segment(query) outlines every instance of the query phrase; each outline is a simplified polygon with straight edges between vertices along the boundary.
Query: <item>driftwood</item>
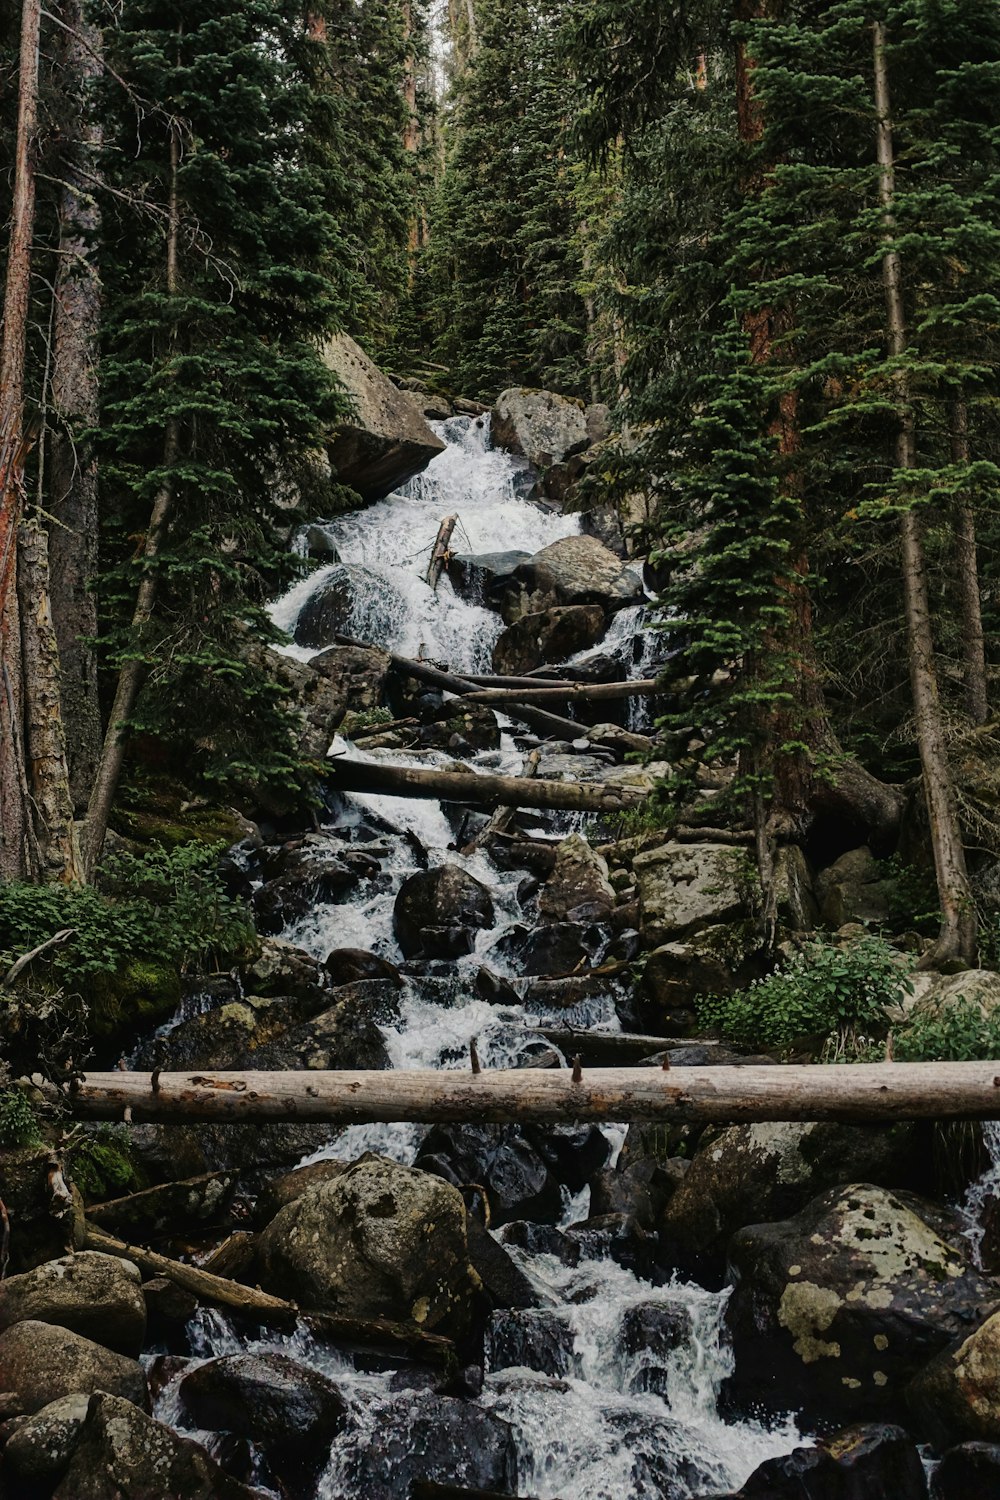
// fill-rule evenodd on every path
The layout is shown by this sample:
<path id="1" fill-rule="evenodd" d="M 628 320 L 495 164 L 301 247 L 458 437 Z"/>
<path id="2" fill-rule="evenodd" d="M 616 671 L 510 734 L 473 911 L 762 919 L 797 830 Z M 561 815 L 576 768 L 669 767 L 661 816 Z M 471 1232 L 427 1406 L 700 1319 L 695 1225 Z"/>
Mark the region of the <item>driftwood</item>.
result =
<path id="1" fill-rule="evenodd" d="M 500 834 L 506 832 L 517 811 L 516 806 L 506 805 L 498 808 L 486 826 L 468 843 L 459 851 L 467 857 L 479 849 L 486 848 Z M 533 779 L 541 758 L 541 751 L 537 749 L 530 752 L 525 761 L 518 779 Z"/>
<path id="2" fill-rule="evenodd" d="M 458 519 L 458 515 L 451 515 L 442 520 L 433 546 L 431 558 L 426 577 L 426 581 L 435 593 L 449 555 L 449 544 Z"/>
<path id="3" fill-rule="evenodd" d="M 918 1119 L 987 1119 L 1000 1117 L 1000 1062 L 888 1063 L 834 1067 L 821 1065 L 765 1065 L 587 1070 L 576 1083 L 566 1070 L 396 1071 L 317 1071 L 161 1073 L 155 1081 L 149 1073 L 96 1072 L 78 1080 L 67 1098 L 73 1114 L 86 1119 L 121 1119 L 128 1108 L 134 1120 L 201 1122 L 314 1121 L 340 1125 L 380 1121 L 477 1123 L 664 1120 L 703 1123 L 833 1120 L 858 1123 Z"/>
<path id="4" fill-rule="evenodd" d="M 642 805 L 648 798 L 647 790 L 607 783 L 587 783 L 535 779 L 445 770 L 429 770 L 341 758 L 330 758 L 326 763 L 334 790 L 435 799 L 485 806 L 531 807 L 614 814 Z"/>
<path id="5" fill-rule="evenodd" d="M 688 1038 L 675 1038 L 626 1033 L 609 1033 L 568 1028 L 530 1027 L 531 1033 L 540 1036 L 567 1056 L 579 1054 L 585 1065 L 599 1066 L 624 1066 L 632 1062 L 637 1063 L 655 1054 L 666 1050 L 699 1046 L 701 1042 Z"/>
<path id="6" fill-rule="evenodd" d="M 300 1318 L 318 1332 L 334 1341 L 365 1347 L 387 1348 L 397 1352 L 416 1353 L 422 1358 L 437 1363 L 449 1361 L 453 1354 L 452 1340 L 424 1332 L 417 1327 L 382 1319 L 359 1319 L 303 1309 L 295 1303 L 191 1265 L 125 1242 L 105 1233 L 88 1222 L 85 1227 L 87 1248 L 129 1260 L 151 1275 L 162 1276 L 195 1295 L 202 1302 L 221 1307 L 266 1326 L 292 1329 Z"/>
<path id="7" fill-rule="evenodd" d="M 554 686 L 544 684 L 528 687 L 480 689 L 466 694 L 468 701 L 501 707 L 506 704 L 532 702 L 540 704 L 578 701 L 589 702 L 626 699 L 632 697 L 653 695 L 656 691 L 656 679 L 639 679 L 631 681 L 600 683 L 579 683 Z"/>

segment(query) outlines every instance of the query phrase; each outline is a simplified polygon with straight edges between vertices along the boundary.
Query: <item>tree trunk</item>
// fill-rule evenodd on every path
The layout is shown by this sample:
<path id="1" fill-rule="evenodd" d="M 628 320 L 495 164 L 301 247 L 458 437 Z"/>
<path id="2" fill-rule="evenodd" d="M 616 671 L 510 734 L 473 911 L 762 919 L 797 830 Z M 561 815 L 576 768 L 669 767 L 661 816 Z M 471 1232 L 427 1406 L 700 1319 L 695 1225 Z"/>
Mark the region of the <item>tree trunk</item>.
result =
<path id="1" fill-rule="evenodd" d="M 149 1073 L 95 1072 L 77 1082 L 67 1100 L 77 1118 L 119 1120 L 128 1108 L 134 1121 L 228 1122 L 232 1123 L 317 1121 L 339 1125 L 381 1121 L 497 1123 L 665 1120 L 700 1124 L 824 1120 L 860 1123 L 924 1119 L 991 1119 L 1000 1109 L 996 1062 L 863 1064 L 846 1067 L 795 1065 L 587 1069 L 576 1082 L 568 1069 L 331 1071 L 159 1073 L 154 1081 Z"/>
<path id="2" fill-rule="evenodd" d="M 551 687 L 542 683 L 530 688 L 487 689 L 470 691 L 465 696 L 465 701 L 502 707 L 513 703 L 525 702 L 546 703 L 571 702 L 575 701 L 587 703 L 656 695 L 657 679 L 637 679 L 632 681 L 601 683 L 581 683 Z"/>
<path id="3" fill-rule="evenodd" d="M 441 521 L 434 544 L 426 578 L 428 585 L 436 592 L 441 576 L 449 557 L 449 546 L 454 529 L 458 519 L 457 515 L 450 515 Z"/>
<path id="4" fill-rule="evenodd" d="M 986 723 L 989 713 L 984 637 L 978 567 L 975 514 L 968 497 L 963 497 L 957 501 L 955 519 L 955 563 L 960 601 L 961 638 L 964 669 L 966 710 L 975 724 Z M 968 465 L 970 458 L 967 405 L 963 398 L 953 402 L 951 417 L 951 457 L 955 464 Z"/>
<path id="5" fill-rule="evenodd" d="M 125 755 L 127 721 L 133 711 L 146 668 L 138 654 L 124 662 L 120 670 L 113 705 L 87 809 L 86 823 L 81 841 L 86 879 L 92 879 L 99 863 L 110 814 Z M 142 552 L 142 561 L 147 564 L 157 557 L 166 529 L 174 499 L 172 472 L 180 456 L 180 429 L 176 418 L 169 418 L 165 425 L 162 461 L 164 478 L 154 500 Z M 178 292 L 179 212 L 177 181 L 180 162 L 180 142 L 177 124 L 172 124 L 170 138 L 170 187 L 166 255 L 166 289 L 169 297 Z M 138 587 L 131 625 L 132 642 L 138 651 L 155 607 L 157 588 L 156 572 L 146 567 Z"/>
<path id="6" fill-rule="evenodd" d="M 60 236 L 53 328 L 51 397 L 57 423 L 50 443 L 48 508 L 54 519 L 49 536 L 53 617 L 62 674 L 62 699 L 71 789 L 77 812 L 85 810 L 101 747 L 101 725 L 95 652 L 88 641 L 97 635 L 96 579 L 98 542 L 97 463 L 82 430 L 96 427 L 99 408 L 99 354 L 101 291 L 96 252 L 101 219 L 91 183 L 101 142 L 101 129 L 93 121 L 86 95 L 101 69 L 101 30 L 87 21 L 81 0 L 63 0 L 61 11 L 66 28 L 57 34 L 66 92 L 73 102 L 63 134 L 59 212 Z"/>
<path id="7" fill-rule="evenodd" d="M 338 758 L 328 761 L 329 783 L 333 790 L 434 799 L 488 806 L 534 807 L 615 814 L 640 806 L 648 800 L 648 790 L 605 783 L 587 783 L 532 779 L 510 776 L 418 769 L 381 763 Z"/>
<path id="8" fill-rule="evenodd" d="M 941 931 L 934 949 L 920 961 L 925 968 L 952 958 L 974 962 L 976 946 L 976 918 L 970 890 L 956 796 L 947 750 L 937 674 L 921 520 L 912 507 L 901 518 L 901 562 L 910 677 L 919 750 L 942 917 Z M 901 256 L 892 243 L 895 231 L 895 171 L 893 130 L 886 51 L 886 26 L 880 21 L 873 22 L 873 52 L 880 198 L 886 246 L 882 260 L 887 320 L 888 352 L 901 361 L 907 347 L 907 329 L 903 296 Z M 915 420 L 907 371 L 902 366 L 895 378 L 898 419 L 895 460 L 898 470 L 914 469 L 916 462 Z"/>

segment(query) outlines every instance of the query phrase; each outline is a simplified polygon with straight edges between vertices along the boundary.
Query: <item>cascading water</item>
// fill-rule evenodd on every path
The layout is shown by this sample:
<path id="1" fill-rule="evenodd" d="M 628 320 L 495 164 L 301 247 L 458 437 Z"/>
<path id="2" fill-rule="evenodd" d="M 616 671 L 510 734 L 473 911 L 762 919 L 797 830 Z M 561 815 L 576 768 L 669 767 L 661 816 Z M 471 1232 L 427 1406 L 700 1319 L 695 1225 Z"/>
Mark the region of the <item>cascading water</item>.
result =
<path id="1" fill-rule="evenodd" d="M 517 1441 L 519 1494 L 579 1500 L 669 1500 L 737 1487 L 759 1463 L 794 1446 L 799 1437 L 791 1420 L 770 1428 L 751 1422 L 727 1423 L 718 1414 L 719 1391 L 730 1365 L 721 1326 L 725 1295 L 680 1283 L 655 1285 L 610 1259 L 597 1232 L 574 1237 L 569 1265 L 549 1246 L 539 1252 L 508 1244 L 560 1333 L 563 1361 L 559 1376 L 524 1367 L 532 1362 L 530 1328 L 520 1363 L 490 1337 L 484 1390 L 474 1405 L 509 1422 Z M 550 514 L 518 496 L 520 472 L 512 459 L 489 448 L 486 421 L 456 418 L 437 426 L 449 446 L 420 477 L 380 503 L 325 527 L 342 561 L 367 569 L 372 583 L 352 627 L 358 635 L 412 656 L 422 653 L 465 672 L 485 668 L 500 625 L 495 613 L 458 597 L 445 577 L 435 592 L 422 580 L 438 525 L 444 515 L 458 514 L 457 536 L 470 553 L 537 549 L 578 529 L 575 518 Z M 500 870 L 486 854 L 460 855 L 450 819 L 438 803 L 359 795 L 347 799 L 346 821 L 375 819 L 391 854 L 382 863 L 385 887 L 338 905 L 318 905 L 283 935 L 322 959 L 334 948 L 360 947 L 399 961 L 391 918 L 399 883 L 420 864 L 458 863 L 490 888 L 498 921 L 478 934 L 475 952 L 453 961 L 448 976 L 407 980 L 397 1017 L 383 1028 L 391 1062 L 406 1067 L 467 1067 L 472 1036 L 485 1066 L 511 1066 L 539 1041 L 529 1028 L 541 1023 L 619 1030 L 611 991 L 548 1015 L 535 1003 L 493 1004 L 477 998 L 473 980 L 481 964 L 517 983 L 503 940 L 521 915 L 517 890 L 524 873 Z M 353 1500 L 396 1493 L 366 1458 L 375 1435 L 395 1424 L 404 1449 L 410 1428 L 407 1401 L 420 1401 L 389 1374 L 359 1373 L 349 1358 L 319 1346 L 305 1330 L 248 1344 L 219 1313 L 200 1312 L 190 1330 L 193 1351 L 204 1358 L 241 1349 L 285 1351 L 337 1378 L 350 1404 L 348 1424 L 315 1491 L 316 1500 Z M 351 1159 L 371 1149 L 410 1164 L 425 1132 L 412 1125 L 370 1125 L 340 1131 L 315 1157 Z M 629 675 L 648 671 L 655 647 L 635 638 L 643 623 L 641 608 L 618 614 L 603 648 L 627 659 Z M 657 1355 L 629 1334 L 637 1317 L 667 1317 L 680 1331 Z M 290 631 L 303 604 L 329 573 L 323 569 L 301 583 L 273 609 L 276 622 Z M 512 739 L 505 735 L 500 749 L 475 759 L 514 771 L 521 761 Z M 157 1411 L 167 1421 L 183 1421 L 174 1381 L 161 1394 Z M 587 1214 L 589 1188 L 573 1199 L 564 1188 L 564 1224 Z M 625 1134 L 621 1127 L 607 1127 L 615 1157 Z M 337 753 L 363 754 L 340 739 Z"/>

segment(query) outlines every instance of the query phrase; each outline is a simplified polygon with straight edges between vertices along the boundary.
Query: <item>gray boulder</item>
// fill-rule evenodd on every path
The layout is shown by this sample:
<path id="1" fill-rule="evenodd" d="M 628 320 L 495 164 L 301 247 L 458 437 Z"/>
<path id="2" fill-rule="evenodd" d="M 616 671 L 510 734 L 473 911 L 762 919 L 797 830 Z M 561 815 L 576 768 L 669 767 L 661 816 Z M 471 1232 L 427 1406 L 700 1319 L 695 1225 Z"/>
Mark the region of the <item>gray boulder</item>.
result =
<path id="1" fill-rule="evenodd" d="M 404 881 L 396 897 L 393 915 L 394 932 L 405 957 L 452 957 L 473 951 L 476 930 L 492 928 L 495 918 L 493 904 L 488 889 L 458 865 L 443 865 L 430 870 L 416 872 Z"/>
<path id="2" fill-rule="evenodd" d="M 969 1266 L 961 1252 L 934 1228 L 934 1210 L 928 1205 L 869 1184 L 831 1189 L 787 1221 L 749 1226 L 735 1234 L 728 1253 L 735 1286 L 726 1313 L 735 1359 L 733 1393 L 738 1400 L 776 1410 L 794 1409 L 824 1420 L 852 1420 L 901 1412 L 907 1383 L 932 1357 L 996 1307 L 998 1288 Z"/>
<path id="3" fill-rule="evenodd" d="M 414 1488 L 421 1480 L 446 1497 L 451 1486 L 455 1494 L 513 1495 L 517 1488 L 517 1445 L 512 1427 L 493 1412 L 476 1404 L 426 1391 L 397 1393 L 377 1404 L 371 1429 L 338 1443 L 334 1494 L 364 1495 L 365 1500 L 402 1500 L 420 1491 Z"/>
<path id="4" fill-rule="evenodd" d="M 880 1423 L 864 1423 L 823 1438 L 817 1445 L 795 1449 L 792 1453 L 767 1460 L 748 1479 L 735 1500 L 927 1500 L 927 1480 L 919 1451 L 909 1434 L 901 1427 Z M 973 1500 L 971 1491 L 963 1500 Z M 976 1500 L 986 1500 L 977 1493 Z"/>
<path id="5" fill-rule="evenodd" d="M 942 1445 L 968 1439 L 1000 1444 L 1000 1313 L 994 1313 L 954 1346 L 943 1351 L 916 1376 L 909 1393 L 910 1405 L 933 1442 Z"/>
<path id="6" fill-rule="evenodd" d="M 459 1334 L 468 1328 L 479 1281 L 469 1262 L 465 1206 L 457 1189 L 436 1177 L 369 1154 L 331 1180 L 311 1187 L 280 1211 L 259 1237 L 258 1265 L 261 1282 L 269 1290 L 292 1297 L 303 1306 L 361 1318 L 386 1318 L 416 1323 L 428 1330 Z"/>
<path id="7" fill-rule="evenodd" d="M 664 944 L 705 927 L 747 915 L 751 889 L 746 856 L 743 851 L 712 843 L 696 844 L 669 842 L 636 855 L 633 866 L 638 886 L 641 909 L 641 930 L 648 946 Z"/>
<path id="8" fill-rule="evenodd" d="M 539 914 L 551 921 L 597 919 L 607 916 L 615 904 L 615 893 L 609 881 L 607 863 L 580 834 L 572 834 L 558 845 L 553 870 L 540 889 L 538 900 Z"/>
<path id="9" fill-rule="evenodd" d="M 747 920 L 710 925 L 677 940 L 661 944 L 648 954 L 640 984 L 641 1001 L 637 1015 L 639 1029 L 665 1035 L 683 1035 L 695 1024 L 694 1002 L 700 994 L 728 994 L 749 981 L 759 970 L 754 961 L 761 948 L 761 940 L 753 923 Z"/>
<path id="10" fill-rule="evenodd" d="M 148 1395 L 145 1376 L 139 1363 L 66 1329 L 33 1320 L 25 1320 L 12 1325 L 0 1334 L 0 1391 L 14 1393 L 22 1412 L 31 1414 L 63 1397 L 74 1394 L 89 1394 L 98 1390 L 110 1392 L 142 1407 L 148 1407 Z"/>
<path id="11" fill-rule="evenodd" d="M 347 392 L 353 407 L 353 415 L 342 419 L 327 443 L 327 451 L 338 480 L 356 490 L 366 502 L 385 496 L 421 470 L 446 447 L 442 440 L 431 430 L 410 393 L 398 390 L 348 335 L 342 333 L 334 336 L 323 348 L 323 359 Z"/>
<path id="12" fill-rule="evenodd" d="M 605 625 L 604 611 L 598 604 L 555 607 L 524 615 L 502 632 L 493 649 L 493 667 L 501 675 L 523 676 L 543 665 L 565 661 L 570 656 L 595 644 L 603 636 Z"/>
<path id="13" fill-rule="evenodd" d="M 360 564 L 340 563 L 319 574 L 315 588 L 303 605 L 294 628 L 293 639 L 297 645 L 314 648 L 331 648 L 338 634 L 351 635 L 364 633 L 364 616 L 375 608 L 381 617 L 388 613 L 402 613 L 404 609 L 402 598 L 385 577 Z"/>
<path id="14" fill-rule="evenodd" d="M 90 1397 L 84 1393 L 61 1398 L 42 1408 L 33 1415 L 16 1418 L 9 1425 L 0 1474 L 10 1485 L 16 1495 L 22 1486 L 29 1492 L 50 1493 L 69 1465 L 88 1413 Z"/>
<path id="15" fill-rule="evenodd" d="M 504 591 L 502 612 L 506 623 L 512 624 L 526 614 L 538 613 L 560 605 L 599 604 L 607 615 L 644 598 L 642 586 L 636 574 L 623 566 L 618 556 L 592 535 L 576 535 L 560 539 L 544 548 L 515 569 Z"/>
<path id="16" fill-rule="evenodd" d="M 867 847 L 860 847 L 847 852 L 816 876 L 815 887 L 821 919 L 828 928 L 837 929 L 847 923 L 862 922 L 878 926 L 888 922 L 890 915 L 890 899 L 894 883 L 885 875 L 885 866 L 879 863 Z"/>
<path id="17" fill-rule="evenodd" d="M 543 470 L 561 462 L 571 454 L 587 447 L 590 443 L 585 408 L 581 402 L 551 392 L 521 388 L 510 388 L 500 394 L 492 410 L 490 433 L 493 446 L 526 458 L 533 467 Z"/>
<path id="18" fill-rule="evenodd" d="M 132 1262 L 92 1251 L 82 1251 L 43 1264 L 30 1271 L 6 1279 L 0 1289 L 0 1332 L 28 1319 L 68 1329 L 121 1354 L 135 1356 L 141 1352 L 146 1326 L 146 1312 L 139 1269 Z"/>
<path id="19" fill-rule="evenodd" d="M 456 593 L 462 597 L 483 604 L 492 603 L 495 597 L 501 592 L 516 568 L 530 559 L 531 553 L 514 550 L 483 554 L 454 554 L 449 558 L 447 566 L 449 578 Z"/>
<path id="20" fill-rule="evenodd" d="M 333 685 L 344 702 L 344 713 L 362 713 L 383 705 L 391 660 L 390 653 L 377 646 L 332 646 L 311 659 L 310 665 L 314 671 Z"/>

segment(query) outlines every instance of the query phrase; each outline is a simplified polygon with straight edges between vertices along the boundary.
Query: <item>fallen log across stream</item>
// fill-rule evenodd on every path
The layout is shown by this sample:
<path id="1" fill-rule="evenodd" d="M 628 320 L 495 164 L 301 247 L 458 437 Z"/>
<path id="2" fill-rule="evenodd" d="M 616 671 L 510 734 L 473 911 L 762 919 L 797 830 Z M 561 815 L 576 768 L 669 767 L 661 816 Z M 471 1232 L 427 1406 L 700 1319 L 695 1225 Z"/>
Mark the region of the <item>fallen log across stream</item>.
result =
<path id="1" fill-rule="evenodd" d="M 75 1079 L 66 1101 L 77 1118 L 143 1121 L 226 1122 L 230 1123 L 316 1121 L 340 1125 L 375 1122 L 519 1122 L 658 1121 L 717 1123 L 839 1120 L 858 1123 L 915 1119 L 984 1119 L 1000 1117 L 1000 1063 L 982 1062 L 779 1065 L 535 1070 L 454 1070 L 210 1072 L 185 1073 L 97 1072 Z"/>
<path id="2" fill-rule="evenodd" d="M 332 790 L 386 794 L 473 804 L 495 808 L 499 806 L 532 807 L 613 814 L 637 807 L 648 799 L 649 790 L 610 783 L 585 783 L 445 770 L 430 770 L 350 759 L 342 756 L 328 759 L 326 765 Z"/>

